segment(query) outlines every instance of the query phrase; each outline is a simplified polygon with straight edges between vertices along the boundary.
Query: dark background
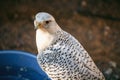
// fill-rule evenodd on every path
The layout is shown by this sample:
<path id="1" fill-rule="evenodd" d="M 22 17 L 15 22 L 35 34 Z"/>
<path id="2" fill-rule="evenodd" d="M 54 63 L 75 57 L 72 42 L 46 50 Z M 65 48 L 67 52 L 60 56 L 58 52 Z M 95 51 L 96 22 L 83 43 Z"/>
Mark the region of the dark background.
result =
<path id="1" fill-rule="evenodd" d="M 4 49 L 13 50 L 21 50 L 37 54 L 37 50 L 35 40 L 35 32 L 33 23 L 35 14 L 42 11 L 43 12 L 47 12 L 53 15 L 55 18 L 57 22 L 61 27 L 64 30 L 70 33 L 77 38 L 88 52 L 95 62 L 96 64 L 103 73 L 105 76 L 107 80 L 120 80 L 120 0 L 0 0 L 0 50 L 6 50 Z"/>

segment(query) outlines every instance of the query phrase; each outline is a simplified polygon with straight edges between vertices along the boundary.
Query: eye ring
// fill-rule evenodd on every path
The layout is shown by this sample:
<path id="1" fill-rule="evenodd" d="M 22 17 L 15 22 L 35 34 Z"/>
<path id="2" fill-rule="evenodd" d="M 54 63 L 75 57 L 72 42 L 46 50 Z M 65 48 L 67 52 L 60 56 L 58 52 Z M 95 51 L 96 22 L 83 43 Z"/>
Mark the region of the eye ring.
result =
<path id="1" fill-rule="evenodd" d="M 45 21 L 46 24 L 48 24 L 52 21 L 50 20 Z"/>

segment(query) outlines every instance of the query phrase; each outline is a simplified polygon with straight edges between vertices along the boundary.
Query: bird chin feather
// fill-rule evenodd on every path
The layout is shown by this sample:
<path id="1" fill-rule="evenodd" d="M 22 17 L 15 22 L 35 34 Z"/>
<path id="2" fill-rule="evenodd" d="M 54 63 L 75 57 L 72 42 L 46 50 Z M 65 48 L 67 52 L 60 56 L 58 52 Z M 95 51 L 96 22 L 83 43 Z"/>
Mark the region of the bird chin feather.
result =
<path id="1" fill-rule="evenodd" d="M 36 41 L 38 52 L 39 53 L 48 47 L 52 42 L 54 38 L 55 37 L 46 31 L 40 30 L 42 29 L 37 29 L 36 32 Z"/>

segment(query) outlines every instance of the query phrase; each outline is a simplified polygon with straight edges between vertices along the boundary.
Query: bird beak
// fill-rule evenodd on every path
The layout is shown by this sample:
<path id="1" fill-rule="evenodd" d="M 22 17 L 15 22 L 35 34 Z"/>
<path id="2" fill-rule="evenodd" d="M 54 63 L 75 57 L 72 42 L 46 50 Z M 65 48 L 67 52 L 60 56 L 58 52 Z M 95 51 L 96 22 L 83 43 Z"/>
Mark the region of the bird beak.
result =
<path id="1" fill-rule="evenodd" d="M 42 22 L 37 22 L 35 19 L 34 23 L 35 29 L 36 30 L 41 27 L 42 27 Z"/>

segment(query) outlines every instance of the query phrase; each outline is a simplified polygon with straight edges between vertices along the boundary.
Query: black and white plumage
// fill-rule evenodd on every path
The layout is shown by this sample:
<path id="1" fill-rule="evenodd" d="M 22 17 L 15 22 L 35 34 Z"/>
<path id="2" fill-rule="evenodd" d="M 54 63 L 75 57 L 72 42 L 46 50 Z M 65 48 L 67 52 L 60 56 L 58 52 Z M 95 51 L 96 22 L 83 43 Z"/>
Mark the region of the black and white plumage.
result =
<path id="1" fill-rule="evenodd" d="M 45 71 L 52 80 L 105 80 L 104 76 L 103 75 L 99 70 L 87 52 L 77 40 L 71 35 L 60 28 L 56 22 L 53 16 L 45 12 L 39 12 L 35 17 L 34 26 L 35 24 L 36 32 L 36 42 L 38 51 L 37 60 L 42 69 Z"/>

